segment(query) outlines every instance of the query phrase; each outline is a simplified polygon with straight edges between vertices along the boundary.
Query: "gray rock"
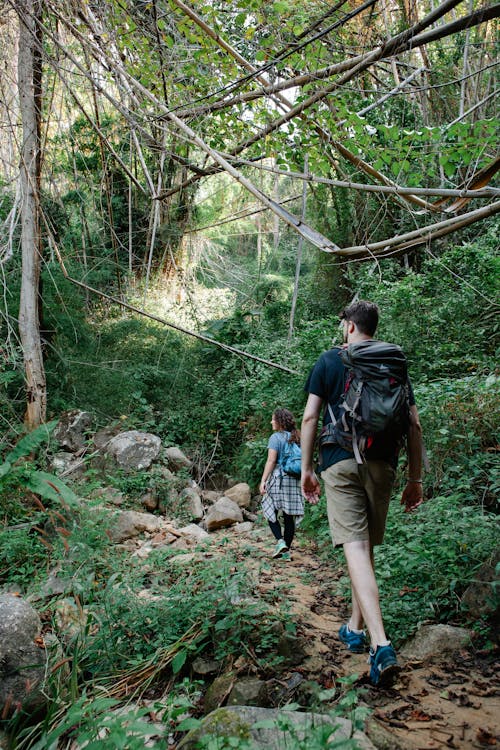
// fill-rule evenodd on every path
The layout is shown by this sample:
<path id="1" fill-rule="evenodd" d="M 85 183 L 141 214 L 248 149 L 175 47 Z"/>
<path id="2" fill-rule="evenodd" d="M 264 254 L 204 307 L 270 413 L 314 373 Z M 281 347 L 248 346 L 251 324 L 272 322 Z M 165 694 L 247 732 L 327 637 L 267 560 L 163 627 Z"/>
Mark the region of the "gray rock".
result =
<path id="1" fill-rule="evenodd" d="M 176 446 L 172 446 L 165 450 L 165 455 L 167 459 L 169 468 L 175 472 L 183 468 L 190 470 L 193 465 L 191 460 Z"/>
<path id="2" fill-rule="evenodd" d="M 41 623 L 37 612 L 23 599 L 10 594 L 0 594 L 0 715 L 8 716 L 20 706 L 37 706 L 43 704 L 45 700 L 40 689 L 44 677 L 46 658 L 44 649 L 36 645 L 35 638 L 40 635 Z"/>
<path id="3" fill-rule="evenodd" d="M 480 613 L 486 615 L 491 615 L 498 611 L 498 591 L 500 588 L 500 577 L 499 572 L 500 552 L 496 551 L 493 555 L 491 561 L 482 565 L 476 573 L 474 581 L 466 590 L 462 598 L 461 603 L 462 609 L 474 613 Z"/>
<path id="4" fill-rule="evenodd" d="M 145 509 L 145 510 L 149 512 L 153 511 L 157 509 L 159 504 L 158 498 L 153 491 L 147 491 L 140 499 L 141 504 Z"/>
<path id="5" fill-rule="evenodd" d="M 84 448 L 87 440 L 87 435 L 92 426 L 93 420 L 93 416 L 88 412 L 77 410 L 71 410 L 64 413 L 61 417 L 54 431 L 54 436 L 61 446 L 71 453 L 74 453 Z"/>
<path id="6" fill-rule="evenodd" d="M 239 483 L 224 491 L 224 496 L 229 498 L 238 504 L 239 508 L 248 508 L 251 502 L 251 491 L 249 485 L 245 483 Z"/>
<path id="7" fill-rule="evenodd" d="M 221 666 L 221 662 L 212 659 L 208 659 L 201 657 L 197 657 L 192 664 L 192 670 L 194 674 L 204 676 L 211 675 L 216 673 L 220 670 Z"/>
<path id="8" fill-rule="evenodd" d="M 178 750 L 195 750 L 201 738 L 216 737 L 232 737 L 250 742 L 253 750 L 284 750 L 291 746 L 293 736 L 302 742 L 313 733 L 316 728 L 329 724 L 332 728 L 332 738 L 339 742 L 354 737 L 361 750 L 375 750 L 374 746 L 364 733 L 354 732 L 351 720 L 320 714 L 295 712 L 277 709 L 243 706 L 229 706 L 222 708 L 218 708 L 203 719 L 200 727 L 189 732 L 178 745 Z M 263 721 L 276 723 L 273 727 L 259 727 Z"/>
<path id="9" fill-rule="evenodd" d="M 237 680 L 232 689 L 228 698 L 227 705 L 231 705 L 260 706 L 265 707 L 269 706 L 266 682 L 257 678 L 250 677 Z"/>
<path id="10" fill-rule="evenodd" d="M 57 475 L 65 475 L 72 474 L 74 478 L 76 475 L 82 475 L 85 468 L 83 461 L 72 453 L 65 451 L 61 451 L 53 455 L 49 465 L 50 470 Z"/>
<path id="11" fill-rule="evenodd" d="M 195 524 L 189 524 L 179 529 L 178 528 L 178 533 L 185 537 L 191 538 L 195 541 L 203 541 L 209 537 L 209 535 L 204 529 L 199 526 Z"/>
<path id="12" fill-rule="evenodd" d="M 160 527 L 160 519 L 152 514 L 139 512 L 138 511 L 121 511 L 116 514 L 114 523 L 110 524 L 110 537 L 112 542 L 119 543 L 137 536 L 144 532 L 148 532 L 152 533 L 158 531 Z"/>
<path id="13" fill-rule="evenodd" d="M 159 437 L 150 433 L 134 430 L 121 433 L 112 438 L 105 447 L 106 453 L 114 458 L 117 464 L 128 471 L 137 471 L 149 468 L 152 462 L 158 457 L 161 447 L 161 441 Z"/>
<path id="14" fill-rule="evenodd" d="M 222 528 L 230 526 L 234 524 L 243 522 L 243 516 L 241 510 L 237 504 L 227 497 L 223 496 L 210 508 L 205 519 L 206 527 L 209 532 Z"/>
<path id="15" fill-rule="evenodd" d="M 200 496 L 196 490 L 191 487 L 187 487 L 181 492 L 180 497 L 181 502 L 185 505 L 187 511 L 194 521 L 200 521 L 204 516 L 204 508 Z"/>
<path id="16" fill-rule="evenodd" d="M 417 632 L 412 640 L 403 647 L 400 652 L 402 657 L 411 660 L 424 660 L 432 658 L 438 658 L 451 655 L 465 646 L 470 642 L 472 633 L 469 630 L 444 624 L 438 624 L 436 625 L 422 625 Z"/>
<path id="17" fill-rule="evenodd" d="M 201 493 L 202 500 L 207 504 L 212 505 L 222 496 L 221 492 L 210 490 L 203 490 Z"/>
<path id="18" fill-rule="evenodd" d="M 247 534 L 253 530 L 254 525 L 251 521 L 248 521 L 244 522 L 235 524 L 234 528 L 234 532 L 237 534 L 241 534 L 242 535 Z"/>
<path id="19" fill-rule="evenodd" d="M 306 653 L 303 640 L 284 631 L 279 640 L 277 647 L 278 654 L 283 657 L 286 664 L 292 666 L 297 666 L 301 664 L 306 657 Z"/>

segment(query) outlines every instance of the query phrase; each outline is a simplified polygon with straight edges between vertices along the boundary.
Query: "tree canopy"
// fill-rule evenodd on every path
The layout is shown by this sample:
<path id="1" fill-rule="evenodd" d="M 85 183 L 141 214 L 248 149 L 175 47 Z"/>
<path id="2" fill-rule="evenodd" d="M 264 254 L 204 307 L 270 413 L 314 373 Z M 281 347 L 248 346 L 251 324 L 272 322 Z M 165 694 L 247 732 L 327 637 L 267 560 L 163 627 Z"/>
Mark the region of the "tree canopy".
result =
<path id="1" fill-rule="evenodd" d="M 494 215 L 500 209 L 499 190 L 492 182 L 500 164 L 497 148 L 495 28 L 500 6 L 450 0 L 438 4 L 368 0 L 361 2 L 227 0 L 130 2 L 107 0 L 101 3 L 41 0 L 4 0 L 2 102 L 4 126 L 1 148 L 6 193 L 4 261 L 14 254 L 18 210 L 37 219 L 29 231 L 24 221 L 25 277 L 32 279 L 30 315 L 35 318 L 39 268 L 28 269 L 30 255 L 57 260 L 69 278 L 101 291 L 111 287 L 123 301 L 127 277 L 142 278 L 146 291 L 152 274 L 162 272 L 172 279 L 183 278 L 183 238 L 205 222 L 219 222 L 208 199 L 212 190 L 228 195 L 238 186 L 251 196 L 256 211 L 264 210 L 310 245 L 335 258 L 362 259 L 404 254 L 407 263 L 419 263 L 414 249 Z M 14 192 L 19 160 L 27 188 Z M 20 146 L 31 131 L 33 161 Z M 31 123 L 18 115 L 31 97 Z M 32 337 L 24 330 L 25 348 L 37 349 Z M 226 221 L 241 219 L 237 210 L 224 214 Z M 12 62 L 16 45 L 19 49 L 18 72 Z M 32 397 L 45 388 L 42 375 Z M 35 202 L 26 207 L 32 187 Z M 306 209 L 305 190 L 313 197 Z"/>

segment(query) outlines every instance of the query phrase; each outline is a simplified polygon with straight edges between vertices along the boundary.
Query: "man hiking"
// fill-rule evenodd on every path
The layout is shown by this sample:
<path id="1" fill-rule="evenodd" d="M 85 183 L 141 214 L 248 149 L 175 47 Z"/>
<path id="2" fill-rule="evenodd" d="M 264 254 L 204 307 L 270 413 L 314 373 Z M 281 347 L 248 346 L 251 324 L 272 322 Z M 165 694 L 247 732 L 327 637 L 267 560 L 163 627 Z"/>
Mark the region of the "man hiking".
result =
<path id="1" fill-rule="evenodd" d="M 351 582 L 352 608 L 349 621 L 340 628 L 339 638 L 352 653 L 367 651 L 368 643 L 365 626 L 370 638 L 370 681 L 377 686 L 390 685 L 399 667 L 395 651 L 385 633 L 379 600 L 378 586 L 375 578 L 373 548 L 383 541 L 388 507 L 394 481 L 401 436 L 389 421 L 389 427 L 365 441 L 362 454 L 355 450 L 356 436 L 351 435 L 352 447 L 339 437 L 340 444 L 327 440 L 322 447 L 319 470 L 325 486 L 329 525 L 334 546 L 343 546 Z M 304 497 L 314 505 L 320 500 L 320 484 L 313 468 L 313 455 L 319 419 L 323 412 L 324 431 L 336 435 L 332 428 L 346 405 L 350 374 L 343 361 L 349 351 L 372 349 L 373 357 L 383 344 L 373 339 L 378 324 L 379 310 L 374 303 L 360 300 L 347 307 L 341 315 L 345 347 L 337 347 L 323 353 L 315 363 L 304 388 L 309 394 L 303 417 L 301 432 L 302 461 L 301 486 Z M 407 511 L 412 511 L 423 502 L 421 427 L 411 387 L 406 375 L 406 361 L 399 347 L 384 345 L 398 351 L 404 362 L 405 382 L 400 386 L 406 390 L 406 418 L 405 427 L 408 458 L 408 477 L 401 501 Z M 382 362 L 380 369 L 387 369 Z"/>

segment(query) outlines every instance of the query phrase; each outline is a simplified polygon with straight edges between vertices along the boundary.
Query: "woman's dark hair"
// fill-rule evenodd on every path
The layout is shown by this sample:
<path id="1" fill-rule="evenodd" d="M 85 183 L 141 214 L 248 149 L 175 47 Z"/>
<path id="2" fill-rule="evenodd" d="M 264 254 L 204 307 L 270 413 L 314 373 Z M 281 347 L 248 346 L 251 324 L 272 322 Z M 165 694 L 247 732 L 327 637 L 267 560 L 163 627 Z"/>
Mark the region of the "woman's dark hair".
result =
<path id="1" fill-rule="evenodd" d="M 290 432 L 289 442 L 300 444 L 300 432 L 297 430 L 294 416 L 291 411 L 285 408 L 277 408 L 273 413 L 274 418 L 279 427 L 283 430 Z"/>
<path id="2" fill-rule="evenodd" d="M 340 319 L 350 321 L 356 325 L 360 332 L 369 336 L 373 336 L 377 328 L 379 317 L 379 310 L 377 304 L 364 300 L 360 300 L 353 303 L 344 309 L 340 315 Z"/>

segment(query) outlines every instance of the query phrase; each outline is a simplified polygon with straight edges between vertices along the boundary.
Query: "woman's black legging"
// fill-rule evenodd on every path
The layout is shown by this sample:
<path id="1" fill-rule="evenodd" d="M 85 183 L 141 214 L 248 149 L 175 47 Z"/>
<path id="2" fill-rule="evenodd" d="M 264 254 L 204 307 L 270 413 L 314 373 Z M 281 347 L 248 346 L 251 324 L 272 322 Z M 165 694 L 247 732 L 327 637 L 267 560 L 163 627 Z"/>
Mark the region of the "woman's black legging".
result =
<path id="1" fill-rule="evenodd" d="M 288 548 L 290 548 L 295 534 L 295 522 L 293 516 L 285 513 L 283 513 L 284 523 L 284 530 L 282 535 L 281 525 L 277 519 L 275 522 L 268 521 L 270 529 L 277 540 L 283 538 Z"/>

